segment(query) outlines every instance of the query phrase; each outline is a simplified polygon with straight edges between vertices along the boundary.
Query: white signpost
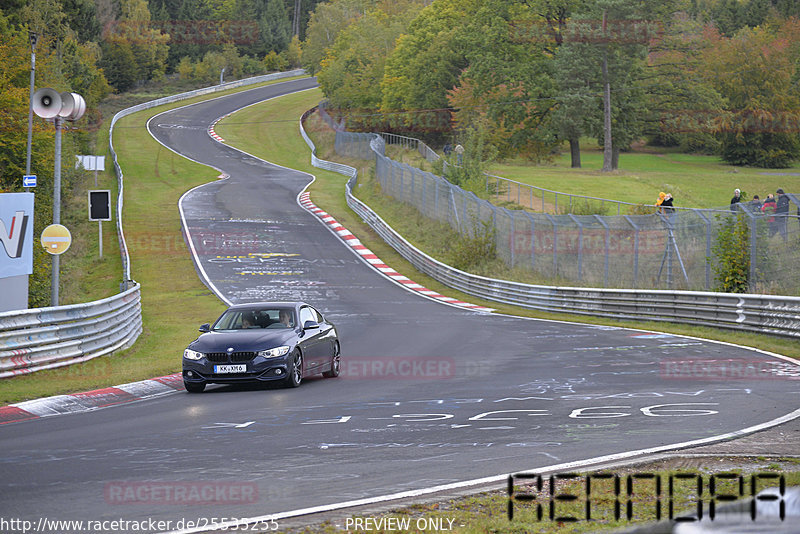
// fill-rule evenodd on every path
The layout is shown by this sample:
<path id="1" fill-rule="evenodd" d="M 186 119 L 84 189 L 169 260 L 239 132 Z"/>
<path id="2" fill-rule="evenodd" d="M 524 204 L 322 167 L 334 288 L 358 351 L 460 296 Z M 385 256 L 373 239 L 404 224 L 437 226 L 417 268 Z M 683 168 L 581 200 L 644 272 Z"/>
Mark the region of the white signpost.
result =
<path id="1" fill-rule="evenodd" d="M 105 171 L 104 160 L 105 162 L 105 156 L 84 155 L 76 155 L 77 160 L 76 165 L 76 169 L 80 169 L 81 167 L 88 171 L 94 171 L 95 186 L 98 186 L 97 177 L 97 171 Z"/>

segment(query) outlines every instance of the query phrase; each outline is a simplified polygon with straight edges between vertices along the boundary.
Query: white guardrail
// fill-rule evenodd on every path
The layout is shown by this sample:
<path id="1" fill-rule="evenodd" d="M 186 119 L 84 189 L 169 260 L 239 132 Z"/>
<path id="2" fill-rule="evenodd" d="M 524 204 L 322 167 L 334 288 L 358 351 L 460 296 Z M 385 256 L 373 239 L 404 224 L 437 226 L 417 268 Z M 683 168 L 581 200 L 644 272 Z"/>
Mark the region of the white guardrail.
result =
<path id="1" fill-rule="evenodd" d="M 117 230 L 124 271 L 120 294 L 104 299 L 87 303 L 0 313 L 0 379 L 82 362 L 129 347 L 135 342 L 142 330 L 141 303 L 141 286 L 131 279 L 130 260 L 122 226 L 123 196 L 123 174 L 113 147 L 114 126 L 118 120 L 128 115 L 157 106 L 230 89 L 305 74 L 303 69 L 249 78 L 153 100 L 122 110 L 113 116 L 109 130 L 109 143 L 118 185 L 117 214 Z"/>
<path id="2" fill-rule="evenodd" d="M 417 269 L 449 287 L 480 298 L 542 311 L 635 320 L 646 320 L 716 327 L 799 338 L 800 334 L 800 297 L 685 291 L 618 289 L 543 286 L 488 278 L 464 272 L 442 263 L 414 247 L 394 230 L 365 204 L 353 196 L 352 191 L 357 181 L 357 171 L 353 167 L 317 159 L 315 147 L 303 128 L 303 122 L 316 108 L 303 114 L 300 123 L 301 134 L 312 151 L 312 166 L 340 173 L 350 177 L 346 186 L 347 204 L 391 246 Z M 384 140 L 376 134 L 372 143 L 373 151 Z"/>
<path id="3" fill-rule="evenodd" d="M 139 283 L 135 286 L 115 296 L 89 303 L 6 312 L 0 313 L 0 379 L 82 362 L 131 346 L 142 332 L 142 325 Z"/>

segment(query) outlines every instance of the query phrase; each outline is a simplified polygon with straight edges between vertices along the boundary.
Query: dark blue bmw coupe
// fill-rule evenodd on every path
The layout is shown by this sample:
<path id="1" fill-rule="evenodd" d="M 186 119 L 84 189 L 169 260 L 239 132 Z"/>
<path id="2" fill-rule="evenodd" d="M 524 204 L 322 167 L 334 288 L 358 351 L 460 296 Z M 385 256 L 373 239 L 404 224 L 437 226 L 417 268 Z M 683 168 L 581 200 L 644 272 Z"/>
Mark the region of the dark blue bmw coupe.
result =
<path id="1" fill-rule="evenodd" d="M 194 393 L 203 392 L 207 383 L 229 383 L 283 381 L 287 386 L 298 387 L 304 377 L 321 374 L 326 377 L 337 377 L 340 371 L 340 344 L 335 326 L 326 320 L 318 310 L 303 302 L 265 302 L 234 305 L 227 310 L 211 325 L 205 324 L 200 327 L 201 335 L 187 347 L 183 354 L 182 373 L 186 391 Z"/>

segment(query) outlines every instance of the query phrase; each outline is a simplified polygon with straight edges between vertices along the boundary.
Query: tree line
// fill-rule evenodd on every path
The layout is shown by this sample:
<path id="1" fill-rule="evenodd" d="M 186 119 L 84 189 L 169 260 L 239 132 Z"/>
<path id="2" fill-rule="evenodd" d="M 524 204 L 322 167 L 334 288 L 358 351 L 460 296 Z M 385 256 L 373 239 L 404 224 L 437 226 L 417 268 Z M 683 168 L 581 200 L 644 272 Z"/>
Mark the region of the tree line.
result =
<path id="1" fill-rule="evenodd" d="M 569 144 L 573 167 L 580 167 L 580 140 L 594 137 L 604 149 L 604 171 L 617 168 L 620 154 L 642 140 L 654 145 L 678 147 L 684 151 L 717 154 L 730 164 L 785 168 L 800 157 L 800 3 L 789 0 L 440 0 L 429 1 L 331 0 L 318 5 L 310 17 L 301 55 L 304 67 L 317 75 L 325 95 L 353 129 L 405 132 L 443 143 L 473 131 L 486 141 L 484 147 L 501 158 L 522 155 L 534 161 L 549 160 L 562 144 Z"/>

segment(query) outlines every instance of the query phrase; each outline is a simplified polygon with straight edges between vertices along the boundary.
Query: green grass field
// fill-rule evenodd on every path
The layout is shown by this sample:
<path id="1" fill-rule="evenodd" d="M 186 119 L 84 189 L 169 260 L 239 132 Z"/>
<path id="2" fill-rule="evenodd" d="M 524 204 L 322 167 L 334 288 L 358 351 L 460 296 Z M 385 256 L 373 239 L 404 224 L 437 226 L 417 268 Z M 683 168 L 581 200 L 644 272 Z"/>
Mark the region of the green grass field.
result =
<path id="1" fill-rule="evenodd" d="M 735 187 L 745 191 L 749 199 L 756 193 L 761 199 L 781 188 L 788 192 L 800 192 L 800 162 L 789 169 L 766 169 L 729 166 L 716 156 L 684 154 L 666 150 L 662 152 L 653 151 L 624 153 L 620 155 L 619 170 L 609 174 L 602 172 L 602 152 L 596 148 L 582 150 L 582 169 L 571 169 L 568 152 L 557 157 L 552 165 L 533 165 L 517 160 L 491 165 L 489 173 L 530 185 L 571 194 L 590 196 L 633 203 L 654 204 L 660 191 L 672 192 L 676 206 L 700 208 L 716 208 L 728 206 Z"/>

